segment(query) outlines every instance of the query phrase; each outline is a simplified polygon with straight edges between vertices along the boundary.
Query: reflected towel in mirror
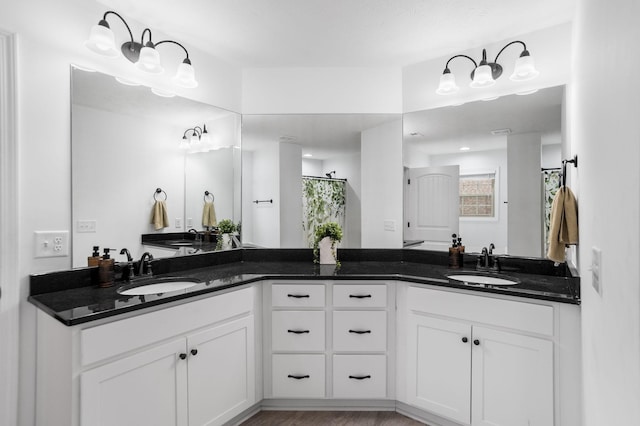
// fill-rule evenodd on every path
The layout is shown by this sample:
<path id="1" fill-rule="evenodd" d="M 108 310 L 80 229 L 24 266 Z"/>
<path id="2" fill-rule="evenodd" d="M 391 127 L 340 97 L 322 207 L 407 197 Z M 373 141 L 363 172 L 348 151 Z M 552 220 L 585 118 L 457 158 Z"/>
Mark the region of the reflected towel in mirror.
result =
<path id="1" fill-rule="evenodd" d="M 217 221 L 216 217 L 215 208 L 213 202 L 205 202 L 203 209 L 202 223 L 203 227 L 210 227 L 217 226 Z"/>
<path id="2" fill-rule="evenodd" d="M 151 219 L 150 223 L 154 226 L 155 230 L 159 230 L 163 228 L 169 227 L 169 223 L 166 205 L 164 201 L 160 200 L 156 200 L 152 209 Z"/>
<path id="3" fill-rule="evenodd" d="M 564 186 L 557 191 L 551 209 L 549 237 L 549 245 L 547 257 L 555 262 L 565 262 L 565 248 L 569 245 L 574 245 L 578 243 L 578 214 L 577 203 L 574 195 L 568 187 Z"/>

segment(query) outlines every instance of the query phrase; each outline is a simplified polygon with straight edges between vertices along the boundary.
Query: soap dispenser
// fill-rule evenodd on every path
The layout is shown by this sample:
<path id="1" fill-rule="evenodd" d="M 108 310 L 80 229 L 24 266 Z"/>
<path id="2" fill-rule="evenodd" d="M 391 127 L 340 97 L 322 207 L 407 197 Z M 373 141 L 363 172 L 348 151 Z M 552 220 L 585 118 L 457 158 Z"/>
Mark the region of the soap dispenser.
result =
<path id="1" fill-rule="evenodd" d="M 93 251 L 92 256 L 88 257 L 88 266 L 91 267 L 95 266 L 99 266 L 100 262 L 102 258 L 99 253 L 99 246 L 93 246 Z"/>
<path id="2" fill-rule="evenodd" d="M 105 247 L 103 256 L 99 263 L 98 273 L 99 277 L 99 286 L 102 288 L 110 287 L 114 284 L 115 276 L 115 262 L 113 258 L 111 258 L 109 253 L 111 249 Z"/>

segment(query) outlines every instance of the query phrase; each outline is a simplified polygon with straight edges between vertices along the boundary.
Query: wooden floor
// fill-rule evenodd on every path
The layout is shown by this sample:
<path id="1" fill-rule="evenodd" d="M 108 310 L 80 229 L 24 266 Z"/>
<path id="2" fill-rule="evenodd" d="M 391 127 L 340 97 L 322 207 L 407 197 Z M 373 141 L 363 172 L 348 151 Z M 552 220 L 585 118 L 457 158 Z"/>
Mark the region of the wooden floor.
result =
<path id="1" fill-rule="evenodd" d="M 241 426 L 313 426 L 329 425 L 334 426 L 419 426 L 424 424 L 392 411 L 262 411 L 241 424 Z"/>

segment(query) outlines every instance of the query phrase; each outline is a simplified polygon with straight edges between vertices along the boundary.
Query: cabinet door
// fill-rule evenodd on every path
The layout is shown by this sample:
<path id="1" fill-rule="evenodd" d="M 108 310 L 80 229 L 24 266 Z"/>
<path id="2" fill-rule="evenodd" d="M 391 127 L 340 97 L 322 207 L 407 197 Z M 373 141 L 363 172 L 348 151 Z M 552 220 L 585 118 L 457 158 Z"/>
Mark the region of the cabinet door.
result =
<path id="1" fill-rule="evenodd" d="M 182 338 L 84 372 L 81 376 L 80 416 L 82 425 L 101 426 L 138 426 L 143 425 L 166 426 L 187 426 L 187 388 L 186 382 L 187 360 L 178 356 L 186 352 L 185 340 Z"/>
<path id="2" fill-rule="evenodd" d="M 231 322 L 223 324 L 187 337 L 188 360 L 189 426 L 221 425 L 255 403 L 254 316 L 248 316 Z"/>
<path id="3" fill-rule="evenodd" d="M 442 416 L 464 424 L 470 424 L 471 360 L 471 325 L 419 315 L 411 313 L 409 318 L 407 381 L 407 395 L 409 403 Z"/>
<path id="4" fill-rule="evenodd" d="M 472 421 L 474 426 L 553 426 L 553 350 L 551 341 L 487 328 L 474 326 L 473 331 Z"/>

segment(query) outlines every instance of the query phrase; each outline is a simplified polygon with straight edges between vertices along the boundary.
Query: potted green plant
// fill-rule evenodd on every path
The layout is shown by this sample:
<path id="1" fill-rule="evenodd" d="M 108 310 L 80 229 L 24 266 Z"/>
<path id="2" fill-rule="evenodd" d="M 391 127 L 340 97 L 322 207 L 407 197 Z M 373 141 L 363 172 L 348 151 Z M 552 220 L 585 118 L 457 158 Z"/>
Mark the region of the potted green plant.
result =
<path id="1" fill-rule="evenodd" d="M 334 264 L 339 266 L 340 264 L 337 258 L 337 253 L 336 244 L 342 240 L 343 234 L 342 230 L 339 224 L 335 222 L 328 222 L 320 225 L 316 228 L 313 248 L 314 260 L 315 263 L 326 264 Z"/>
<path id="2" fill-rule="evenodd" d="M 235 233 L 237 230 L 237 226 L 229 219 L 222 219 L 218 224 L 218 231 L 221 236 L 217 241 L 217 249 L 228 249 L 232 248 L 231 234 Z"/>

